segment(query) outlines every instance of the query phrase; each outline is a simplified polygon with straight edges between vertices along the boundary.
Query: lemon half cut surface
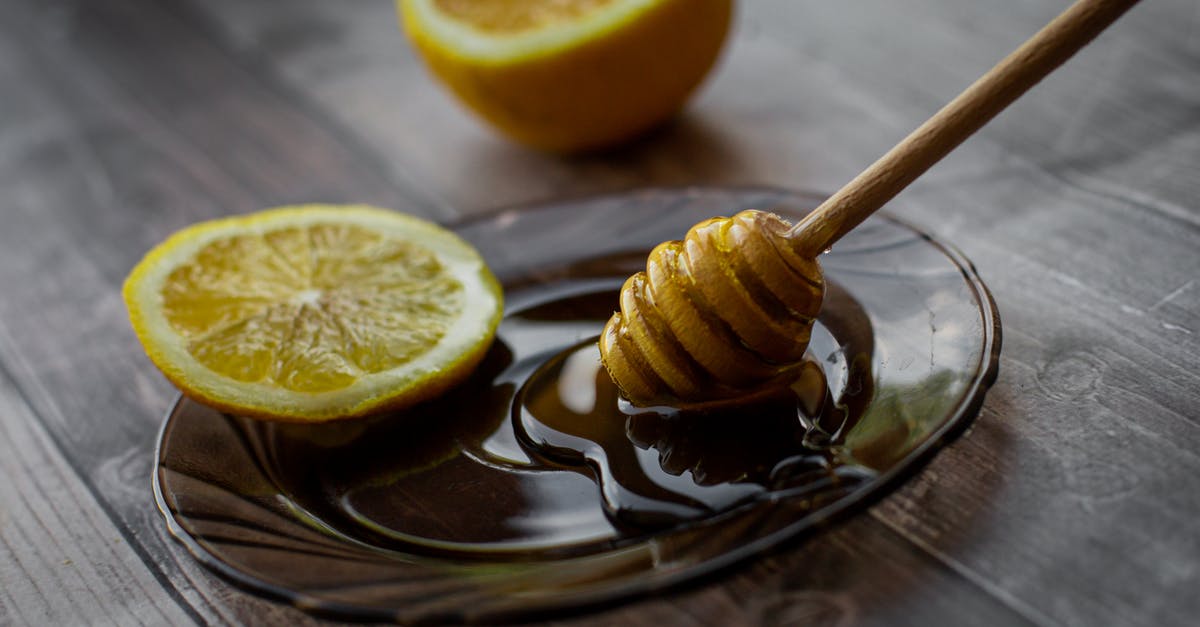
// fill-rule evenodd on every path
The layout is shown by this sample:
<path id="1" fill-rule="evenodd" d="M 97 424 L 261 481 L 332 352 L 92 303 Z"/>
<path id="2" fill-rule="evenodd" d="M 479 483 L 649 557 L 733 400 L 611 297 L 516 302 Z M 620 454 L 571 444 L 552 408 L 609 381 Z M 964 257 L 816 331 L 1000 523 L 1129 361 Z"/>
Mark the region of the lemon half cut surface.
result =
<path id="1" fill-rule="evenodd" d="M 469 107 L 503 133 L 524 144 L 552 152 L 573 153 L 609 147 L 639 135 L 675 114 L 713 66 L 729 30 L 733 0 L 397 0 L 405 32 L 434 74 Z"/>
<path id="2" fill-rule="evenodd" d="M 396 212 L 365 206 L 308 205 L 280 208 L 193 225 L 178 232 L 149 252 L 128 277 L 122 290 L 133 327 L 152 362 L 186 395 L 226 412 L 266 419 L 312 422 L 354 417 L 413 404 L 440 394 L 468 376 L 489 349 L 503 309 L 501 287 L 476 250 L 457 235 L 433 223 Z"/>

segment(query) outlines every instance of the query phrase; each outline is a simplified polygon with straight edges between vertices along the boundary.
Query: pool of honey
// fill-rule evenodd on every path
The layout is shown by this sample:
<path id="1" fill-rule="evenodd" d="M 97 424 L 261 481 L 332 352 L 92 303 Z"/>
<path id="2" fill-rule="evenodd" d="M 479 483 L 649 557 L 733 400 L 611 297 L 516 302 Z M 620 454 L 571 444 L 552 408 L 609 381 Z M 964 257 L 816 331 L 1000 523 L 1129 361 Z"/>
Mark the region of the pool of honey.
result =
<path id="1" fill-rule="evenodd" d="M 600 552 L 762 500 L 847 491 L 873 474 L 840 458 L 838 440 L 861 415 L 872 397 L 870 322 L 848 295 L 831 285 L 825 310 L 814 331 L 807 359 L 792 387 L 749 403 L 704 410 L 634 407 L 622 400 L 599 362 L 595 339 L 612 310 L 623 276 L 571 279 L 508 290 L 509 309 L 487 358 L 470 380 L 439 399 L 411 410 L 344 424 L 301 426 L 243 421 L 242 427 L 257 449 L 265 471 L 305 517 L 369 545 L 414 554 L 465 559 L 506 555 L 523 559 L 551 558 Z"/>

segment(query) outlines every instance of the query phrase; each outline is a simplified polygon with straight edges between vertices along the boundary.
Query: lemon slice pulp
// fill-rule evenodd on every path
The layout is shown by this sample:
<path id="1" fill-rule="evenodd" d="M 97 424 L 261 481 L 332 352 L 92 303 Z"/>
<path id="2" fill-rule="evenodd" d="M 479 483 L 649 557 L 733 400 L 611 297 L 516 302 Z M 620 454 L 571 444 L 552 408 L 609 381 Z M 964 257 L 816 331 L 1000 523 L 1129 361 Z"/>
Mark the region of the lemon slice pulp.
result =
<path id="1" fill-rule="evenodd" d="M 134 330 L 153 363 L 185 394 L 225 411 L 255 417 L 296 421 L 319 421 L 359 416 L 388 408 L 398 408 L 433 397 L 462 380 L 474 369 L 489 347 L 502 312 L 501 287 L 473 247 L 450 231 L 415 217 L 375 208 L 310 205 L 277 209 L 194 225 L 177 233 L 148 253 L 127 278 L 123 292 Z"/>

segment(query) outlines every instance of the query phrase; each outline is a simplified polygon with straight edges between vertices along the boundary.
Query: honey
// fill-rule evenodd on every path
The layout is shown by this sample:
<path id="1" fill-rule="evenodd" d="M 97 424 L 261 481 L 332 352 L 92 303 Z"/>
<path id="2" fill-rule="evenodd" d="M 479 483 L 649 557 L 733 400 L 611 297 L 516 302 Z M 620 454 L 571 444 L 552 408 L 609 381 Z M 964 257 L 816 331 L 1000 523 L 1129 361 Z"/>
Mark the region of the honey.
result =
<path id="1" fill-rule="evenodd" d="M 586 342 L 560 355 L 535 372 L 516 399 L 516 434 L 531 453 L 561 467 L 586 469 L 597 482 L 606 515 L 619 527 L 633 533 L 681 524 L 711 516 L 800 483 L 838 481 L 837 462 L 828 445 L 845 421 L 844 411 L 831 400 L 822 370 L 813 362 L 806 363 L 792 387 L 743 403 L 727 404 L 709 409 L 639 408 L 620 398 L 615 385 L 600 364 L 595 342 Z"/>
<path id="2" fill-rule="evenodd" d="M 535 285 L 511 292 L 512 309 L 500 326 L 497 341 L 473 378 L 443 397 L 410 410 L 345 425 L 297 426 L 246 421 L 243 425 L 273 479 L 315 523 L 371 545 L 417 554 L 470 560 L 505 555 L 513 559 L 535 559 L 600 553 L 644 538 L 647 534 L 704 520 L 783 496 L 813 492 L 812 508 L 851 489 L 874 473 L 840 459 L 838 440 L 860 417 L 872 394 L 868 362 L 846 356 L 870 350 L 870 333 L 839 331 L 838 320 L 815 324 L 808 352 L 792 386 L 747 402 L 694 410 L 636 407 L 623 400 L 599 360 L 595 339 L 610 312 L 621 281 L 590 278 Z"/>
<path id="3" fill-rule="evenodd" d="M 600 337 L 599 348 L 604 365 L 626 398 L 638 405 L 648 406 L 663 403 L 679 406 L 737 399 L 749 392 L 776 389 L 791 382 L 805 357 L 807 340 L 823 301 L 824 282 L 820 266 L 790 239 L 791 225 L 773 213 L 746 209 L 731 217 L 708 219 L 690 228 L 683 240 L 665 242 L 652 249 L 644 270 L 629 278 L 620 292 L 620 311 L 613 314 Z"/>

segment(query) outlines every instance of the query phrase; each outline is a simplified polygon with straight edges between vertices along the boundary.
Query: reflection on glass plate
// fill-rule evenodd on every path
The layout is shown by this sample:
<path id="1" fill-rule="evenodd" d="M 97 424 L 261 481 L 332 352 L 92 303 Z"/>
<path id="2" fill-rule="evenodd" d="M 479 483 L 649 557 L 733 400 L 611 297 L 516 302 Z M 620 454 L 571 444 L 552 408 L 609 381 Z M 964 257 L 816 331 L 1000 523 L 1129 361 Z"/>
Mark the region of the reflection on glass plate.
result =
<path id="1" fill-rule="evenodd" d="M 357 619 L 413 621 L 490 621 L 594 604 L 673 585 L 760 553 L 878 498 L 970 423 L 995 377 L 1000 343 L 997 311 L 983 283 L 959 253 L 884 215 L 871 218 L 821 259 L 830 286 L 804 368 L 790 392 L 695 418 L 667 410 L 636 410 L 617 402 L 614 388 L 598 364 L 593 342 L 613 308 L 623 279 L 643 266 L 650 246 L 680 237 L 693 222 L 747 208 L 768 208 L 794 219 L 818 204 L 820 197 L 759 188 L 687 188 L 646 190 L 512 209 L 462 224 L 456 230 L 478 247 L 506 287 L 507 312 L 492 350 L 472 379 L 441 398 L 412 410 L 342 424 L 309 426 L 266 423 L 229 416 L 181 398 L 162 428 L 154 486 L 170 531 L 198 560 L 238 584 L 313 612 Z"/>

